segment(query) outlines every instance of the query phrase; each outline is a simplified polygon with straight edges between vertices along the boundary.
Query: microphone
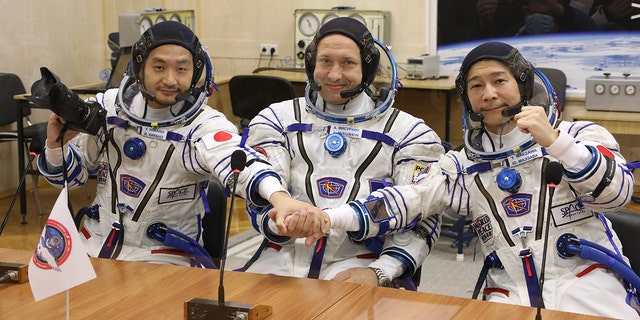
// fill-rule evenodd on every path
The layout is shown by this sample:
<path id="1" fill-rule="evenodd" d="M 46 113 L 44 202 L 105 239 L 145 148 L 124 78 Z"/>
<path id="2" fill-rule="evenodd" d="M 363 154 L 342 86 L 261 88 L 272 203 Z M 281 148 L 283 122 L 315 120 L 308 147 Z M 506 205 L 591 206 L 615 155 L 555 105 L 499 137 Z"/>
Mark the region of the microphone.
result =
<path id="1" fill-rule="evenodd" d="M 340 92 L 340 97 L 344 99 L 347 99 L 359 94 L 364 91 L 365 86 L 362 84 L 361 84 L 356 87 L 352 89 L 346 90 Z"/>
<path id="2" fill-rule="evenodd" d="M 231 154 L 230 164 L 232 171 L 232 190 L 224 241 L 220 263 L 218 297 L 217 301 L 199 298 L 195 298 L 185 303 L 186 313 L 186 320 L 205 319 L 219 320 L 228 319 L 263 319 L 272 314 L 272 307 L 264 305 L 255 305 L 233 302 L 225 302 L 224 291 L 224 270 L 227 253 L 228 242 L 238 177 L 241 172 L 246 166 L 246 153 L 241 150 L 236 150 Z"/>
<path id="3" fill-rule="evenodd" d="M 502 115 L 507 118 L 512 117 L 521 112 L 522 107 L 526 104 L 524 103 L 526 102 L 522 101 L 521 102 L 514 106 L 508 107 L 502 110 Z"/>
<path id="4" fill-rule="evenodd" d="M 541 269 L 539 283 L 538 300 L 537 307 L 536 320 L 541 320 L 541 310 L 543 302 L 542 295 L 544 283 L 544 276 L 546 264 L 546 259 L 548 243 L 548 238 L 551 216 L 551 211 L 553 196 L 557 185 L 561 182 L 562 178 L 563 167 L 559 162 L 555 161 L 553 162 L 549 162 L 545 168 L 544 176 L 545 178 L 545 182 L 549 191 L 549 196 L 547 216 L 544 238 L 543 252 Z"/>

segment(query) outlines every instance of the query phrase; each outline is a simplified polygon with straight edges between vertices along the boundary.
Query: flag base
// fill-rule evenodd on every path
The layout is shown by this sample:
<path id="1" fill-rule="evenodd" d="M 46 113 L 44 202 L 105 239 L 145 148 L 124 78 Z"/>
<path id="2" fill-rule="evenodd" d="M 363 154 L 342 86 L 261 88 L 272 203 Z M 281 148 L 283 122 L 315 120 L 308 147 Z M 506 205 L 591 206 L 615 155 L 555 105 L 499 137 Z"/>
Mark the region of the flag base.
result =
<path id="1" fill-rule="evenodd" d="M 272 307 L 264 305 L 255 305 L 233 302 L 224 302 L 224 304 L 220 304 L 217 300 L 211 300 L 199 298 L 195 298 L 185 303 L 185 309 L 184 311 L 186 320 L 205 319 L 217 320 L 218 319 L 233 319 L 240 316 L 244 316 L 244 319 L 255 320 L 260 320 L 265 318 L 272 314 Z"/>

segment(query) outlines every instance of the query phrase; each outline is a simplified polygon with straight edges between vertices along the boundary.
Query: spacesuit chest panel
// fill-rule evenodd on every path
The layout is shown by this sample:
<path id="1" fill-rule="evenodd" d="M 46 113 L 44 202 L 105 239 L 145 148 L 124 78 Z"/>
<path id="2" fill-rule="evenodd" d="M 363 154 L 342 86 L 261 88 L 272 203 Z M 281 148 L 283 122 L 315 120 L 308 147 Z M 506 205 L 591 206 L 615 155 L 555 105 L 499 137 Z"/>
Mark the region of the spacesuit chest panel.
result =
<path id="1" fill-rule="evenodd" d="M 383 179 L 389 180 L 392 173 L 392 156 L 394 152 L 394 146 L 361 135 L 364 127 L 369 132 L 379 132 L 383 135 L 384 126 L 386 121 L 369 121 L 366 126 L 358 125 L 336 127 L 329 123 L 314 124 L 314 130 L 292 132 L 288 133 L 289 148 L 294 156 L 291 164 L 292 170 L 291 181 L 292 192 L 296 194 L 305 194 L 313 196 L 318 206 L 324 207 L 340 205 L 357 197 L 362 197 L 383 186 Z M 338 134 L 342 136 L 346 145 L 344 152 L 336 156 L 331 154 L 324 145 L 330 134 Z M 307 190 L 294 190 L 303 186 Z"/>

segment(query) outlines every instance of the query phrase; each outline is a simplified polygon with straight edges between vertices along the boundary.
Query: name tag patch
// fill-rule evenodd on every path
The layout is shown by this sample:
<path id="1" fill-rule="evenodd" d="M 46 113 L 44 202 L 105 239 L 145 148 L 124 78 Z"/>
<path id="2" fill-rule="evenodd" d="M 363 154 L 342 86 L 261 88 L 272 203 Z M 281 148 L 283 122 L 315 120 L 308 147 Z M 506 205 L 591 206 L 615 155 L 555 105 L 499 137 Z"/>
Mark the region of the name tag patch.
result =
<path id="1" fill-rule="evenodd" d="M 160 204 L 169 203 L 182 200 L 191 200 L 195 199 L 196 191 L 196 184 L 191 184 L 193 185 L 188 185 L 175 188 L 161 188 L 158 203 Z"/>
<path id="2" fill-rule="evenodd" d="M 592 217 L 592 213 L 583 206 L 575 202 L 571 202 L 552 207 L 551 211 L 555 225 L 557 227 L 590 218 Z"/>

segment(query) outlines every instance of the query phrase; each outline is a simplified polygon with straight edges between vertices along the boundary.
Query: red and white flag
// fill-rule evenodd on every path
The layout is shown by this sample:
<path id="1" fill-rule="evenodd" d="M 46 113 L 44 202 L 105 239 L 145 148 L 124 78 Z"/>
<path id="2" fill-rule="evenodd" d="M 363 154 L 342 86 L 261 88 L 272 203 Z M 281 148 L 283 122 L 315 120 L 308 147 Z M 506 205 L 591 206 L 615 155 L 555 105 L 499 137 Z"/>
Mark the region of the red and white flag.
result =
<path id="1" fill-rule="evenodd" d="M 28 275 L 31 288 L 35 301 L 38 301 L 81 284 L 97 277 L 83 245 L 80 240 L 77 230 L 68 207 L 68 193 L 65 186 L 61 192 L 52 210 L 38 242 L 34 253 L 29 263 Z"/>

